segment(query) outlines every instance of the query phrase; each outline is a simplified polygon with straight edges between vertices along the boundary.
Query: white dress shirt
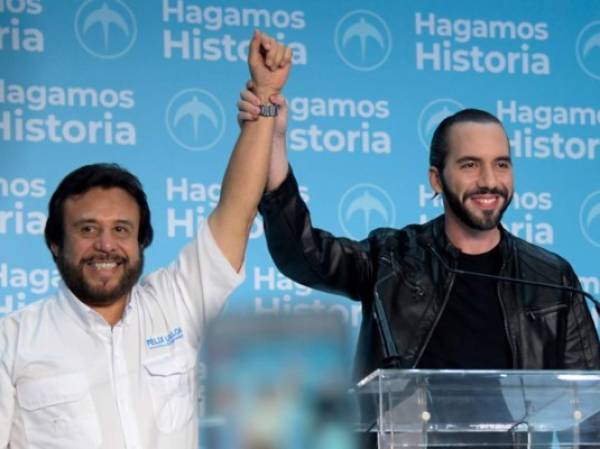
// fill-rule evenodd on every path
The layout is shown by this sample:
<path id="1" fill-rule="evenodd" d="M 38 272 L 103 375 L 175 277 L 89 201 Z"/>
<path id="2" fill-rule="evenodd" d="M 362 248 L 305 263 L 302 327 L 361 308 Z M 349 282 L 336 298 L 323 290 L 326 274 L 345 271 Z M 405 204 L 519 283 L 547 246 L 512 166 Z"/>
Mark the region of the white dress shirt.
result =
<path id="1" fill-rule="evenodd" d="M 63 283 L 56 297 L 35 303 L 0 320 L 0 448 L 21 449 L 186 449 L 198 446 L 197 421 L 196 361 L 202 332 L 208 321 L 220 312 L 228 295 L 244 279 L 244 269 L 237 273 L 220 251 L 206 224 L 195 240 L 186 246 L 173 264 L 148 276 L 133 288 L 122 319 L 112 328 L 100 315 L 77 299 Z"/>

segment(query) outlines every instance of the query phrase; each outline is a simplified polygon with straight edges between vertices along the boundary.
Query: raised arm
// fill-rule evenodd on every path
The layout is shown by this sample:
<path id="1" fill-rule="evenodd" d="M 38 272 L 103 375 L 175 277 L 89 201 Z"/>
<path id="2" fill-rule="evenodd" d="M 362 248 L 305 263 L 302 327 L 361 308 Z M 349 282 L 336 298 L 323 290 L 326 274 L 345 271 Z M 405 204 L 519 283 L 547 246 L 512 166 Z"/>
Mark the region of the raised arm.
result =
<path id="1" fill-rule="evenodd" d="M 236 143 L 223 179 L 220 200 L 208 221 L 212 233 L 220 249 L 235 269 L 239 270 L 243 261 L 250 229 L 256 213 L 258 203 L 265 189 L 274 127 L 274 118 L 259 116 L 257 120 L 245 122 Z M 248 60 L 252 81 L 261 104 L 268 104 L 273 96 L 278 95 L 286 82 L 291 65 L 291 50 L 263 33 L 256 31 L 251 41 Z"/>
<path id="2" fill-rule="evenodd" d="M 336 237 L 326 231 L 313 227 L 308 209 L 300 195 L 297 183 L 289 168 L 286 149 L 287 111 L 285 99 L 280 95 L 272 98 L 273 103 L 280 105 L 280 113 L 275 122 L 267 186 L 268 193 L 263 197 L 260 208 L 263 217 L 267 242 L 271 256 L 281 272 L 295 281 L 314 288 L 344 295 L 356 300 L 369 298 L 372 292 L 373 267 L 369 255 L 371 251 L 371 242 L 367 240 L 360 242 L 345 238 Z M 239 122 L 258 120 L 259 98 L 252 92 L 254 84 L 250 81 L 241 95 L 238 117 Z"/>
<path id="3" fill-rule="evenodd" d="M 289 170 L 288 164 L 286 138 L 288 119 L 287 103 L 285 99 L 282 95 L 276 95 L 271 98 L 271 102 L 279 107 L 279 113 L 274 122 L 274 127 L 267 183 L 267 192 L 277 189 L 286 178 Z M 260 99 L 253 91 L 257 88 L 251 79 L 246 86 L 246 90 L 241 92 L 238 104 L 238 121 L 242 127 L 245 121 L 256 121 L 259 117 L 259 113 Z"/>

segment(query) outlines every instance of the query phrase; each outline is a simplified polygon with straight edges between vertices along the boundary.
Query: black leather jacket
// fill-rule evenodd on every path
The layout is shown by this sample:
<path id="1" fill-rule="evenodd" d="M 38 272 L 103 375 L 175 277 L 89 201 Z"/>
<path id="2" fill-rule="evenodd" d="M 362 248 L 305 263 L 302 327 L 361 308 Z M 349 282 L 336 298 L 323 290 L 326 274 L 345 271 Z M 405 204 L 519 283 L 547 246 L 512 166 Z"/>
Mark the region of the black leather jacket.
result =
<path id="1" fill-rule="evenodd" d="M 377 288 L 390 322 L 403 368 L 416 367 L 443 311 L 456 275 L 444 268 L 440 257 L 450 266 L 455 266 L 458 250 L 451 245 L 444 232 L 444 215 L 423 225 L 411 225 L 401 229 L 377 229 L 361 242 L 333 236 L 329 233 L 312 227 L 308 209 L 299 194 L 297 182 L 291 173 L 278 189 L 265 195 L 259 208 L 263 216 L 268 246 L 275 263 L 282 273 L 294 280 L 313 288 L 347 296 L 362 303 L 363 315 L 356 357 L 355 378 L 361 378 L 382 364 L 381 344 L 371 311 L 374 289 Z M 505 329 L 512 355 L 512 367 L 518 369 L 600 369 L 600 352 L 597 334 L 584 298 L 580 295 L 553 289 L 499 282 L 497 292 L 504 318 Z M 501 246 L 502 260 L 501 275 L 530 280 L 562 284 L 579 288 L 579 282 L 571 266 L 562 258 L 503 231 Z"/>

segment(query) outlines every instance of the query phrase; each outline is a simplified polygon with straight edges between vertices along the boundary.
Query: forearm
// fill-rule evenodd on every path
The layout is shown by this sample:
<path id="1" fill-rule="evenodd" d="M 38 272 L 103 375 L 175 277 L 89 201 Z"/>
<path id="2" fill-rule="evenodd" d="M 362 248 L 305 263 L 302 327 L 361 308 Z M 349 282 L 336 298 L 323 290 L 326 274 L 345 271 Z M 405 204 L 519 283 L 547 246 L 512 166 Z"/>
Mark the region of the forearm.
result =
<path id="1" fill-rule="evenodd" d="M 216 242 L 222 252 L 236 270 L 241 269 L 249 234 L 259 201 L 266 187 L 271 148 L 275 126 L 275 117 L 258 116 L 257 120 L 245 123 L 233 151 L 222 182 L 220 200 L 215 210 L 209 218 L 209 225 Z M 288 77 L 291 61 L 291 50 L 258 30 L 256 30 L 250 43 L 248 61 L 252 81 L 260 104 L 266 104 L 279 94 Z"/>
<path id="2" fill-rule="evenodd" d="M 258 203 L 265 189 L 270 158 L 270 149 L 273 135 L 274 119 L 267 117 L 260 117 L 257 121 L 245 123 L 234 149 L 223 179 L 219 203 L 209 219 L 211 230 L 218 244 L 223 252 L 231 261 L 234 268 L 238 269 L 241 265 L 249 231 L 256 213 Z"/>
<path id="3" fill-rule="evenodd" d="M 287 177 L 289 172 L 287 153 L 286 137 L 285 133 L 281 134 L 275 133 L 273 140 L 271 152 L 271 159 L 269 169 L 267 185 L 267 191 L 273 191 L 277 189 Z"/>
<path id="4" fill-rule="evenodd" d="M 246 122 L 237 141 L 223 178 L 219 207 L 237 211 L 238 216 L 245 219 L 246 223 L 250 223 L 254 217 L 258 203 L 265 189 L 270 159 L 270 148 L 272 139 L 274 119 L 267 117 L 260 117 L 256 122 Z"/>

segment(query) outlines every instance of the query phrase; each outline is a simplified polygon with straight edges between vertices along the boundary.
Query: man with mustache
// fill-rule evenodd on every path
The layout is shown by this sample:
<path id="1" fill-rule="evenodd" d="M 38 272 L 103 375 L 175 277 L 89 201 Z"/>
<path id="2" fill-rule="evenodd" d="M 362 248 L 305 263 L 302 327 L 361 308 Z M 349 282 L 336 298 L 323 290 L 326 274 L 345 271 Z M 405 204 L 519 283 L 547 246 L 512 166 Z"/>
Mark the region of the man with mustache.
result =
<path id="1" fill-rule="evenodd" d="M 287 160 L 285 144 L 286 113 L 277 118 L 267 190 L 260 206 L 270 253 L 281 272 L 295 281 L 311 287 L 346 296 L 361 303 L 363 315 L 355 361 L 355 379 L 360 379 L 375 369 L 385 366 L 383 346 L 372 312 L 374 295 L 379 294 L 389 321 L 398 355 L 391 363 L 400 368 L 447 369 L 600 369 L 600 351 L 598 337 L 584 298 L 580 295 L 559 290 L 454 274 L 447 267 L 581 288 L 578 279 L 569 263 L 559 256 L 512 235 L 499 224 L 513 196 L 513 173 L 508 138 L 500 121 L 486 111 L 466 109 L 444 119 L 435 131 L 431 142 L 429 176 L 431 187 L 444 198 L 444 215 L 422 225 L 410 225 L 400 229 L 376 229 L 362 242 L 338 237 L 312 226 L 309 212 L 299 193 L 298 186 Z M 250 83 L 239 106 L 239 120 L 255 120 L 258 101 L 252 93 Z M 283 106 L 285 101 L 279 96 L 276 100 Z"/>
<path id="2" fill-rule="evenodd" d="M 274 108 L 269 99 L 280 92 L 287 78 L 291 62 L 291 50 L 264 34 L 256 31 L 250 43 L 249 56 L 250 72 L 265 111 L 258 120 L 244 126 L 233 151 L 223 180 L 220 201 L 194 240 L 185 247 L 173 264 L 150 275 L 138 283 L 142 271 L 144 250 L 151 244 L 153 234 L 146 197 L 138 178 L 116 164 L 96 164 L 80 167 L 65 177 L 51 197 L 45 233 L 46 241 L 64 281 L 55 297 L 31 305 L 0 320 L 0 449 L 196 448 L 198 444 L 197 423 L 197 354 L 206 323 L 220 312 L 228 295 L 244 278 L 243 260 L 249 234 L 266 182 L 274 124 Z"/>

